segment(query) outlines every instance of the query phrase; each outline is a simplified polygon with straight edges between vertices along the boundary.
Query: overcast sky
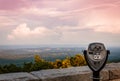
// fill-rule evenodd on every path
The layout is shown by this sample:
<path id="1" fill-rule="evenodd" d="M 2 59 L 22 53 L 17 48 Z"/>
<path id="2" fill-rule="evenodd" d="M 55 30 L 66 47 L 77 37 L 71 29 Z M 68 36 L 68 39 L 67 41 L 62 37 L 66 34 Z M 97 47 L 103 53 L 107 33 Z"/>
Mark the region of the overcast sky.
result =
<path id="1" fill-rule="evenodd" d="M 71 44 L 75 45 L 80 44 L 87 44 L 91 42 L 102 42 L 108 45 L 113 46 L 120 46 L 120 0 L 0 0 L 0 45 L 31 45 L 52 44 Z"/>

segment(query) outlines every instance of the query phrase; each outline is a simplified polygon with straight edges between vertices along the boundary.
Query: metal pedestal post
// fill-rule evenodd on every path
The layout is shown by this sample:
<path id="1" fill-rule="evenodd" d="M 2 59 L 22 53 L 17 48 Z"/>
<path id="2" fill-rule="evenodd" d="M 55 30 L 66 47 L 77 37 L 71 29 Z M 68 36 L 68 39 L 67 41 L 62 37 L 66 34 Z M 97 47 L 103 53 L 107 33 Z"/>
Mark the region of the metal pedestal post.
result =
<path id="1" fill-rule="evenodd" d="M 93 71 L 93 81 L 100 81 L 100 72 L 98 71 L 94 72 L 96 71 Z"/>

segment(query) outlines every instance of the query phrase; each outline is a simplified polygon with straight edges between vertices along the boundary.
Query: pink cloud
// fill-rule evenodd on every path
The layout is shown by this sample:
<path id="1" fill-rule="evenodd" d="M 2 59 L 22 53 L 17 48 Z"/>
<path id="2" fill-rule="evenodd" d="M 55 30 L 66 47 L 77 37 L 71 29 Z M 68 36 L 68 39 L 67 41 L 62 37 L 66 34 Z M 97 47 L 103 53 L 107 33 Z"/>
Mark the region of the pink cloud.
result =
<path id="1" fill-rule="evenodd" d="M 32 38 L 34 40 L 38 39 L 41 40 L 45 40 L 49 38 L 50 39 L 54 38 L 56 36 L 57 38 L 58 34 L 58 33 L 52 30 L 45 27 L 36 27 L 32 30 L 28 27 L 26 23 L 24 23 L 19 25 L 14 29 L 12 31 L 8 36 L 8 40 L 30 40 Z"/>
<path id="2" fill-rule="evenodd" d="M 41 8 L 31 7 L 33 8 L 27 8 L 29 9 L 25 8 L 21 9 L 21 12 L 24 12 L 21 14 L 25 15 L 32 14 L 30 15 L 42 16 L 46 16 L 55 17 L 63 15 L 63 12 L 56 10 L 56 8 L 43 8 L 39 9 Z"/>
<path id="3" fill-rule="evenodd" d="M 25 38 L 31 39 L 31 37 L 35 38 L 31 40 L 36 40 L 38 37 L 40 41 L 41 39 L 48 40 L 45 38 L 52 39 L 50 38 L 54 39 L 55 37 L 59 38 L 59 34 L 55 32 L 63 33 L 60 35 L 65 35 L 63 36 L 68 42 L 67 37 L 69 35 L 75 37 L 80 34 L 80 31 L 79 30 L 91 29 L 93 31 L 92 32 L 96 33 L 100 32 L 101 33 L 106 32 L 104 33 L 120 34 L 120 11 L 120 1 L 116 0 L 12 0 L 10 3 L 10 0 L 0 0 L 0 14 L 6 19 L 2 20 L 1 19 L 2 24 L 0 24 L 0 26 L 10 25 L 13 24 L 13 25 L 17 23 L 18 26 L 8 35 L 8 39 L 13 40 L 25 40 Z M 49 27 L 42 26 L 44 27 L 36 27 L 32 26 L 33 29 L 30 29 L 26 24 L 34 24 L 33 22 L 37 22 L 38 25 L 45 23 L 46 25 L 51 24 L 50 26 L 54 24 L 55 23 L 60 23 L 65 21 L 72 21 L 77 23 L 74 26 L 70 26 L 68 22 L 67 24 L 69 25 L 62 26 L 60 26 L 64 24 L 58 24 L 58 26 L 54 26 L 51 30 Z M 23 22 L 27 23 L 25 24 L 18 24 Z M 51 21 L 53 22 L 45 22 L 47 21 Z M 52 18 L 53 19 L 55 20 L 52 21 Z M 68 38 L 71 39 L 71 37 Z"/>
<path id="4" fill-rule="evenodd" d="M 112 25 L 114 26 L 110 25 L 107 26 L 105 25 L 98 27 L 94 28 L 94 31 L 99 32 L 105 32 L 109 33 L 120 34 L 120 24 L 116 26 Z"/>
<path id="5" fill-rule="evenodd" d="M 28 7 L 30 4 L 28 0 L 24 1 L 26 0 L 11 0 L 13 1 L 9 0 L 0 0 L 0 10 L 16 10 L 23 7 Z M 28 5 L 28 3 L 29 3 L 29 4 Z"/>

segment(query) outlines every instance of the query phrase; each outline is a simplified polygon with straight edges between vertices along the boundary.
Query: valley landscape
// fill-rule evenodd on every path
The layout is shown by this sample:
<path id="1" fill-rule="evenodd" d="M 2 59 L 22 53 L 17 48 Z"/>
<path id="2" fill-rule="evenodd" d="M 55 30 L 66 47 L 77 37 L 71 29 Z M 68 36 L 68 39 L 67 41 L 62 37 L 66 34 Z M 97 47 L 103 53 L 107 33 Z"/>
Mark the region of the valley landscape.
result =
<path id="1" fill-rule="evenodd" d="M 61 59 L 61 60 L 66 58 L 67 57 L 71 57 L 76 55 L 77 54 L 82 54 L 82 51 L 86 48 L 84 47 L 66 47 L 62 46 L 64 47 L 49 46 L 45 47 L 46 46 L 38 47 L 37 46 L 35 47 L 36 46 L 30 47 L 23 47 L 25 46 L 21 47 L 19 46 L 17 47 L 13 46 L 11 47 L 7 46 L 5 47 L 0 47 L 0 65 L 4 65 L 15 64 L 19 66 L 23 65 L 26 62 L 34 62 L 34 56 L 36 55 L 40 55 L 41 58 L 47 61 L 55 61 L 57 59 Z M 107 49 L 110 49 L 111 53 L 109 56 L 109 57 L 108 61 L 111 62 L 120 62 L 120 57 L 118 57 L 120 53 L 120 47 L 111 47 Z"/>

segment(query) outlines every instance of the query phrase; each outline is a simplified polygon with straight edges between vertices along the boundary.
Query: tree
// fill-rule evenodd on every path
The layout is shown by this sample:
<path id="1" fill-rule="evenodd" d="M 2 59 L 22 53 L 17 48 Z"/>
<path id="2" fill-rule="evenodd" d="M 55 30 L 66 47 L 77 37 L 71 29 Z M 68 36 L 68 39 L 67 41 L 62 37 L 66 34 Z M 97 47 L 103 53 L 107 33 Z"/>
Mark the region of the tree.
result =
<path id="1" fill-rule="evenodd" d="M 23 70 L 24 72 L 28 71 L 27 72 L 33 71 L 32 70 L 33 63 L 31 62 L 29 63 L 24 63 L 22 71 Z"/>
<path id="2" fill-rule="evenodd" d="M 20 72 L 21 71 L 21 67 L 19 67 L 14 64 L 10 64 L 7 68 L 9 72 Z"/>
<path id="3" fill-rule="evenodd" d="M 56 60 L 53 64 L 54 68 L 62 68 L 62 61 L 60 59 L 56 59 Z"/>
<path id="4" fill-rule="evenodd" d="M 68 57 L 62 61 L 62 68 L 66 68 L 71 67 L 70 57 L 69 59 Z"/>
<path id="5" fill-rule="evenodd" d="M 42 58 L 38 55 L 35 55 L 34 58 L 35 62 L 42 62 L 43 60 L 44 59 L 40 59 Z"/>
<path id="6" fill-rule="evenodd" d="M 2 74 L 3 73 L 1 64 L 0 66 L 0 74 Z"/>
<path id="7" fill-rule="evenodd" d="M 35 71 L 45 69 L 53 69 L 53 65 L 50 64 L 52 63 L 47 62 L 43 61 L 45 62 L 38 62 L 34 63 L 32 67 L 31 66 L 32 71 Z"/>
<path id="8" fill-rule="evenodd" d="M 72 66 L 81 66 L 86 65 L 86 62 L 84 57 L 82 56 L 84 55 L 76 54 L 75 57 L 71 57 L 70 60 Z"/>

